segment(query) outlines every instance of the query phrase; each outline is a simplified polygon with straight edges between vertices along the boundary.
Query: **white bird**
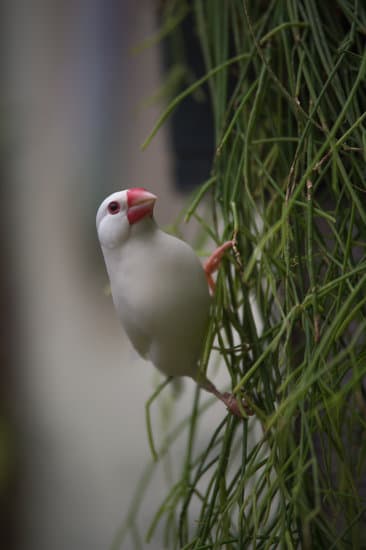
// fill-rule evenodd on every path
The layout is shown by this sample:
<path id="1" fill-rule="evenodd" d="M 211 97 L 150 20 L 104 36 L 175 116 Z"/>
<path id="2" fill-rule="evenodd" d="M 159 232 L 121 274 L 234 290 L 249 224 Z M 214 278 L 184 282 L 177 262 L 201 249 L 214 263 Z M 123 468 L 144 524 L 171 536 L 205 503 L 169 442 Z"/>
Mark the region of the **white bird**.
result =
<path id="1" fill-rule="evenodd" d="M 153 217 L 153 209 L 157 197 L 143 188 L 133 188 L 113 193 L 103 201 L 97 212 L 96 221 L 97 231 L 109 278 L 114 305 L 119 318 L 132 344 L 141 357 L 150 361 L 167 377 L 191 377 L 205 389 L 218 397 L 234 415 L 243 417 L 234 394 L 220 392 L 205 376 L 199 376 L 199 361 L 208 325 L 211 300 L 207 283 L 213 288 L 212 272 L 216 269 L 225 250 L 232 245 L 231 240 L 219 247 L 206 263 L 205 270 L 192 248 L 185 242 L 162 231 L 157 225 Z"/>

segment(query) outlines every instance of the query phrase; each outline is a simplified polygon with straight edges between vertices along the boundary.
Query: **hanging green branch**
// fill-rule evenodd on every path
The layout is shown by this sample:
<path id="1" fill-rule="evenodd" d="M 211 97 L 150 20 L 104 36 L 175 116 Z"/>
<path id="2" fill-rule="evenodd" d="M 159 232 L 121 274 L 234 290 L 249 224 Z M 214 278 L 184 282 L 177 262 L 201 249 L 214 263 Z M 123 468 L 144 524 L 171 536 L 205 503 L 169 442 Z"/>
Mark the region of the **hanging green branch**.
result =
<path id="1" fill-rule="evenodd" d="M 148 536 L 153 537 L 159 525 L 165 533 L 165 548 L 174 549 L 362 548 L 366 535 L 366 494 L 362 493 L 366 480 L 366 336 L 366 180 L 365 176 L 366 134 L 366 55 L 365 51 L 366 5 L 361 1 L 317 2 L 310 0 L 255 2 L 236 0 L 195 0 L 191 3 L 206 65 L 206 73 L 171 101 L 144 144 L 144 148 L 183 100 L 208 81 L 215 124 L 216 153 L 210 178 L 196 192 L 185 213 L 188 221 L 202 201 L 211 196 L 214 222 L 201 221 L 216 242 L 235 236 L 235 249 L 220 271 L 209 333 L 204 351 L 205 365 L 214 346 L 222 358 L 221 368 L 229 372 L 233 392 L 244 392 L 256 415 L 242 421 L 227 417 L 214 426 L 207 442 L 197 442 L 197 428 L 204 410 L 196 404 L 179 429 L 179 437 L 186 438 L 187 452 L 175 484 L 159 505 Z M 170 5 L 169 16 L 178 25 L 182 9 L 176 11 Z M 136 529 L 138 512 L 135 500 L 132 526 Z"/>

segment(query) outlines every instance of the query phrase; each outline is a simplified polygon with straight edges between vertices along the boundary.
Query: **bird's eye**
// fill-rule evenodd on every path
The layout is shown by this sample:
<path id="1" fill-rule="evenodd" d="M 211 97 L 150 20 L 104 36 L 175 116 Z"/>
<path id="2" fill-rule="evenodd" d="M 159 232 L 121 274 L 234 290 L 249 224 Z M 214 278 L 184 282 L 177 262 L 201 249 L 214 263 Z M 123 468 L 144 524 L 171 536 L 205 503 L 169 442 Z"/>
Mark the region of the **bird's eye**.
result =
<path id="1" fill-rule="evenodd" d="M 121 208 L 119 202 L 115 201 L 113 201 L 108 204 L 108 212 L 113 215 L 118 213 L 119 212 Z"/>

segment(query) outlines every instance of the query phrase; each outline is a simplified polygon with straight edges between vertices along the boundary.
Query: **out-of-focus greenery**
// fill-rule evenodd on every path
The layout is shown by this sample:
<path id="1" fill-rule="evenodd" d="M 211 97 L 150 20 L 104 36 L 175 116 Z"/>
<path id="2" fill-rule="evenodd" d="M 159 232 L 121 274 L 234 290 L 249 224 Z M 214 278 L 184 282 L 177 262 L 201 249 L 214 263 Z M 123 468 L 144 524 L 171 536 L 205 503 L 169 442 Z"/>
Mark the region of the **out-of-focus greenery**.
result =
<path id="1" fill-rule="evenodd" d="M 151 537 L 159 524 L 164 530 L 167 549 L 256 548 L 362 548 L 365 540 L 366 488 L 366 404 L 363 383 L 366 373 L 366 6 L 361 0 L 284 0 L 194 0 L 188 3 L 179 0 L 165 3 L 166 28 L 177 33 L 181 17 L 192 10 L 208 72 L 172 100 L 151 134 L 149 141 L 182 99 L 208 81 L 215 122 L 216 153 L 210 179 L 197 190 L 187 211 L 189 217 L 196 216 L 196 208 L 204 197 L 211 205 L 214 221 L 211 226 L 199 218 L 203 228 L 218 244 L 235 236 L 238 246 L 220 268 L 210 328 L 201 363 L 206 366 L 215 341 L 231 377 L 233 390 L 238 396 L 244 392 L 256 415 L 239 421 L 229 415 L 217 426 L 213 426 L 211 441 L 203 451 L 195 441 L 201 411 L 197 397 L 192 412 L 168 437 L 159 454 L 163 457 L 176 437 L 187 437 L 187 451 L 181 474 L 158 506 L 147 537 Z M 139 547 L 138 513 L 153 465 L 145 474 L 116 548 L 129 532 Z"/>

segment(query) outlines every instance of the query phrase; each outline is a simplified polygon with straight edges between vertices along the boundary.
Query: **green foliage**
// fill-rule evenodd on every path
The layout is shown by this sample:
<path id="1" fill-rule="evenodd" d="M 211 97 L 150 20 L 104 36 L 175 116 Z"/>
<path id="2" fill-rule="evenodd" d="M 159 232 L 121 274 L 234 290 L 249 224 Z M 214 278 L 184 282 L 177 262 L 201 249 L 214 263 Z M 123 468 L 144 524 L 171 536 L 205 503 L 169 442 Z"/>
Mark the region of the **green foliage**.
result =
<path id="1" fill-rule="evenodd" d="M 365 182 L 366 138 L 366 4 L 360 1 L 270 0 L 193 0 L 192 5 L 208 74 L 174 99 L 155 127 L 152 136 L 184 97 L 208 81 L 214 114 L 217 149 L 210 179 L 197 191 L 187 212 L 195 217 L 198 204 L 205 198 L 213 209 L 213 226 L 202 225 L 218 244 L 235 236 L 238 245 L 220 269 L 210 330 L 202 359 L 206 367 L 214 343 L 218 346 L 236 394 L 244 392 L 256 415 L 241 422 L 229 416 L 213 429 L 208 448 L 197 450 L 196 437 L 201 410 L 196 399 L 193 411 L 167 438 L 159 454 L 164 457 L 176 437 L 186 437 L 188 448 L 181 475 L 160 506 L 149 532 L 150 537 L 158 523 L 164 527 L 168 548 L 201 549 L 236 548 L 361 548 L 365 539 L 366 494 L 361 495 L 361 484 L 366 485 L 366 400 L 362 384 L 366 374 L 366 186 Z M 183 12 L 182 2 L 168 2 L 170 15 Z M 135 523 L 141 492 L 130 515 L 131 525 Z"/>

